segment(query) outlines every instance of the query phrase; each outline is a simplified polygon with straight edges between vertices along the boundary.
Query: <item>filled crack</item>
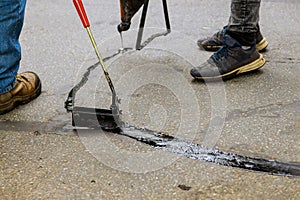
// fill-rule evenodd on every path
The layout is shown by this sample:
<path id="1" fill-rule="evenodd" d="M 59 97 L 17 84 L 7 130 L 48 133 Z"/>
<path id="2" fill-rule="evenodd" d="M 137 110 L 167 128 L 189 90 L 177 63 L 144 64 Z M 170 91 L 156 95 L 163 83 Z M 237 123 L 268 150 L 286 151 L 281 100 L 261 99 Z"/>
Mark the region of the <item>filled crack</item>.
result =
<path id="1" fill-rule="evenodd" d="M 275 175 L 294 176 L 300 176 L 300 163 L 292 163 L 282 162 L 274 160 L 269 160 L 261 158 L 255 158 L 236 154 L 224 152 L 219 150 L 206 148 L 198 144 L 191 143 L 175 137 L 163 134 L 149 130 L 145 128 L 136 127 L 125 123 L 120 134 L 127 136 L 136 140 L 152 146 L 158 149 L 177 154 L 184 156 L 188 158 L 195 159 L 207 162 L 210 162 L 226 166 L 230 166 L 253 171 L 264 172 Z"/>

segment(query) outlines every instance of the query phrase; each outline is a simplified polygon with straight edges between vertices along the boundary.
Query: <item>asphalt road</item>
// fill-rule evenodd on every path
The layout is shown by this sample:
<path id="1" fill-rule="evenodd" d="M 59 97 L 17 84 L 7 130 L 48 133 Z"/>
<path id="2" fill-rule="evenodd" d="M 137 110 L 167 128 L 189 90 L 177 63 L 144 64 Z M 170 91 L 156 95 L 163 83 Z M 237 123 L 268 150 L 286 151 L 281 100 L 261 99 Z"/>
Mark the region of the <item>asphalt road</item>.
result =
<path id="1" fill-rule="evenodd" d="M 64 110 L 64 102 L 70 89 L 80 80 L 87 68 L 98 61 L 71 1 L 42 1 L 32 0 L 27 2 L 26 18 L 21 37 L 22 49 L 22 66 L 20 71 L 32 70 L 40 75 L 43 86 L 42 94 L 38 99 L 9 113 L 0 117 L 0 193 L 1 199 L 300 199 L 300 177 L 281 176 L 229 167 L 187 158 L 182 156 L 162 151 L 124 136 L 108 133 L 91 134 L 84 131 L 70 131 L 71 115 Z M 188 1 L 173 0 L 168 2 L 172 31 L 169 35 L 157 38 L 140 51 L 131 51 L 114 57 L 106 63 L 120 99 L 123 120 L 141 127 L 145 127 L 211 148 L 246 156 L 275 160 L 291 163 L 300 161 L 300 50 L 299 46 L 300 38 L 299 14 L 300 2 L 296 0 L 263 0 L 261 7 L 261 31 L 269 42 L 268 51 L 264 53 L 267 62 L 263 68 L 257 72 L 239 77 L 229 81 L 217 83 L 206 83 L 195 82 L 189 74 L 189 69 L 203 62 L 212 54 L 201 50 L 196 45 L 197 38 L 210 36 L 225 25 L 229 16 L 230 1 L 192 0 Z M 118 1 L 99 1 L 84 1 L 93 32 L 103 57 L 107 57 L 117 52 L 120 47 L 120 40 L 116 28 L 119 21 L 119 8 Z M 91 74 L 89 81 L 77 94 L 76 105 L 108 108 L 110 104 L 110 93 L 100 68 L 96 68 Z M 156 33 L 164 31 L 164 20 L 160 1 L 150 1 L 143 40 Z M 134 47 L 140 13 L 133 19 L 132 29 L 123 35 L 125 47 Z"/>

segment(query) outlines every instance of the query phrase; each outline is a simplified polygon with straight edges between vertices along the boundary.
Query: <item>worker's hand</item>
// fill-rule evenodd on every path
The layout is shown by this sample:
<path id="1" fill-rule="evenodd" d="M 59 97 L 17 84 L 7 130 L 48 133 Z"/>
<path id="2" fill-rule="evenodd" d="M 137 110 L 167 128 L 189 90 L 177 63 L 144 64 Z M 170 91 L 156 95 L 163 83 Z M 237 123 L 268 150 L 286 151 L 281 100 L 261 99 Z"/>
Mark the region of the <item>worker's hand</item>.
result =
<path id="1" fill-rule="evenodd" d="M 121 22 L 118 26 L 118 30 L 119 32 L 126 31 L 130 28 L 131 20 L 132 18 L 141 7 L 144 3 L 144 0 L 120 0 L 121 16 Z"/>

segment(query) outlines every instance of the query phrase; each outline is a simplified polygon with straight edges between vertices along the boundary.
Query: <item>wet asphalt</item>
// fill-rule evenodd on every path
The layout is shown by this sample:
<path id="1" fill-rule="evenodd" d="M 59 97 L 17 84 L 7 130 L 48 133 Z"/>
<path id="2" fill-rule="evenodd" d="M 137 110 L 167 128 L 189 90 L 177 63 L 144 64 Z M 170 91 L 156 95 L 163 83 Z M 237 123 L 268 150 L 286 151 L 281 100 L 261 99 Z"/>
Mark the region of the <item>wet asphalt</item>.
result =
<path id="1" fill-rule="evenodd" d="M 300 177 L 272 175 L 267 173 L 235 168 L 197 160 L 161 150 L 121 135 L 96 131 L 79 130 L 75 132 L 71 130 L 71 115 L 64 110 L 64 103 L 70 89 L 79 82 L 87 68 L 97 62 L 96 58 L 86 32 L 82 27 L 71 1 L 28 1 L 23 31 L 21 36 L 22 50 L 21 71 L 31 70 L 39 74 L 43 85 L 42 94 L 38 99 L 9 113 L 0 117 L 0 178 L 0 199 L 300 199 Z M 225 25 L 229 16 L 230 1 L 182 1 L 168 1 L 172 31 L 169 35 L 157 38 L 151 42 L 142 51 L 130 51 L 112 58 L 106 62 L 118 95 L 121 100 L 122 120 L 140 127 L 144 127 L 176 137 L 192 143 L 239 155 L 291 163 L 300 163 L 300 80 L 300 49 L 299 2 L 295 0 L 282 1 L 278 0 L 263 0 L 261 7 L 261 31 L 270 44 L 264 55 L 267 62 L 261 70 L 225 82 L 213 83 L 203 83 L 195 81 L 189 74 L 190 68 L 204 62 L 212 54 L 198 48 L 195 43 L 199 37 L 209 36 Z M 113 2 L 101 0 L 95 2 L 84 1 L 93 32 L 103 57 L 112 56 L 120 47 L 120 40 L 116 27 L 119 22 L 119 8 L 118 1 Z M 111 99 L 108 87 L 100 68 L 96 68 L 91 74 L 88 82 L 76 95 L 76 105 L 104 108 L 109 108 Z M 161 2 L 157 0 L 150 2 L 143 39 L 165 30 Z M 132 29 L 123 35 L 125 47 L 134 47 L 140 13 L 133 20 Z"/>

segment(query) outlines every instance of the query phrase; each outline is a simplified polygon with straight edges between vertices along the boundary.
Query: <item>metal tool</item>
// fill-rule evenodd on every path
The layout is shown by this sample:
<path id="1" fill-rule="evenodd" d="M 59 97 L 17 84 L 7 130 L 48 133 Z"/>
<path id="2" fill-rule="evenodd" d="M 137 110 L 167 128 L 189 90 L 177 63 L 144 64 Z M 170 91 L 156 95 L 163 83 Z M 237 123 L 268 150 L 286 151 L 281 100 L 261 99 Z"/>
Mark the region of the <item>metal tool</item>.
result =
<path id="1" fill-rule="evenodd" d="M 129 30 L 131 24 L 131 20 L 133 16 L 137 13 L 140 8 L 143 7 L 142 13 L 139 26 L 138 34 L 136 42 L 136 50 L 141 50 L 145 45 L 142 44 L 142 39 L 146 18 L 147 12 L 148 10 L 149 0 L 120 0 L 121 23 L 117 26 L 117 28 L 120 34 L 121 40 L 121 45 L 123 49 L 123 41 L 122 32 L 125 31 Z M 156 37 L 169 34 L 171 31 L 167 2 L 167 0 L 162 0 L 163 9 L 166 27 L 166 32 L 159 34 L 152 38 L 149 39 L 153 40 Z"/>
<path id="2" fill-rule="evenodd" d="M 112 103 L 109 110 L 107 109 L 90 108 L 84 107 L 74 107 L 71 109 L 72 113 L 72 125 L 77 127 L 100 128 L 111 131 L 114 130 L 118 131 L 119 127 L 119 117 L 120 113 L 118 105 L 119 101 L 111 79 L 109 75 L 108 71 L 104 63 L 98 48 L 91 30 L 90 25 L 85 9 L 81 0 L 73 0 L 74 5 L 80 18 L 84 28 L 86 29 L 93 47 L 103 71 L 106 79 L 111 91 L 112 95 Z"/>

